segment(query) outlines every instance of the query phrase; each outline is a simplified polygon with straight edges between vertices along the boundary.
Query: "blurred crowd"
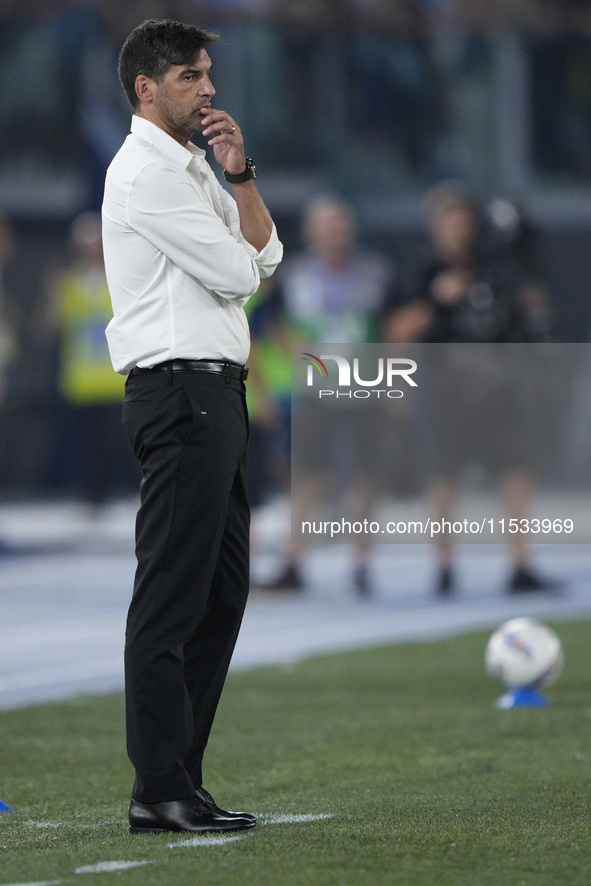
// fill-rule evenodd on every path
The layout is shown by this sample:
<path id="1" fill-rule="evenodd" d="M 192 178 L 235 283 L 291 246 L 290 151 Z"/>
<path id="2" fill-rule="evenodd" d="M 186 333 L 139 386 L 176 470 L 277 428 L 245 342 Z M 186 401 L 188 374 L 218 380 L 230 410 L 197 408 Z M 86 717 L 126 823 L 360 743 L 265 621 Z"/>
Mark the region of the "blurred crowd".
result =
<path id="1" fill-rule="evenodd" d="M 398 264 L 360 245 L 355 218 L 349 206 L 331 196 L 317 197 L 306 206 L 302 220 L 303 249 L 282 263 L 269 293 L 252 308 L 254 386 L 259 398 L 253 413 L 252 462 L 260 467 L 252 497 L 257 504 L 273 487 L 287 493 L 290 429 L 288 373 L 293 343 L 320 352 L 322 343 L 467 344 L 549 343 L 555 336 L 552 299 L 537 267 L 535 234 L 516 205 L 498 198 L 485 208 L 459 181 L 441 183 L 428 192 L 425 207 L 425 238 L 418 251 Z M 291 498 L 292 526 L 299 527 L 331 486 L 342 511 L 344 494 L 354 497 L 352 520 L 370 519 L 378 495 L 422 496 L 426 479 L 438 518 L 453 519 L 453 508 L 466 467 L 479 460 L 501 487 L 511 516 L 526 514 L 533 486 L 531 446 L 526 441 L 531 430 L 519 419 L 523 412 L 510 365 L 494 366 L 493 373 L 482 373 L 483 355 L 477 350 L 467 370 L 475 384 L 465 397 L 461 389 L 466 366 L 459 372 L 446 351 L 437 353 L 435 369 L 426 380 L 433 396 L 421 419 L 430 423 L 430 447 L 437 449 L 433 465 L 425 466 L 424 430 L 416 425 L 416 416 L 401 403 L 384 424 L 381 404 L 331 401 L 301 407 L 293 431 L 295 479 Z M 294 591 L 305 586 L 305 538 L 295 530 L 288 545 L 284 565 L 261 587 Z M 531 569 L 529 547 L 521 537 L 513 537 L 510 553 L 512 568 L 509 584 L 512 592 L 547 589 L 549 584 Z M 359 595 L 371 593 L 370 547 L 364 538 L 353 546 L 352 580 Z M 449 538 L 440 539 L 437 591 L 445 595 L 454 590 L 453 548 Z M 513 404 L 510 421 L 499 419 L 496 403 Z"/>
<path id="2" fill-rule="evenodd" d="M 311 30 L 328 27 L 343 30 L 358 26 L 378 29 L 382 32 L 389 27 L 399 32 L 416 33 L 424 23 L 459 22 L 474 27 L 486 28 L 517 24 L 545 30 L 579 29 L 590 25 L 591 12 L 588 0 L 301 0 L 297 4 L 279 0 L 131 0 L 123 5 L 109 0 L 1 0 L 0 17 L 36 21 L 77 12 L 98 10 L 106 18 L 124 20 L 174 15 L 180 19 L 199 17 L 203 22 L 215 19 L 232 22 L 249 20 L 280 21 Z"/>
<path id="3" fill-rule="evenodd" d="M 42 199 L 82 204 L 80 208 L 99 209 L 105 168 L 128 130 L 129 112 L 116 77 L 116 60 L 123 40 L 133 26 L 147 17 L 174 17 L 221 30 L 224 41 L 217 51 L 216 87 L 225 104 L 241 123 L 250 150 L 267 170 L 319 170 L 330 187 L 345 188 L 359 200 L 368 189 L 424 187 L 445 176 L 476 178 L 488 183 L 497 174 L 491 116 L 500 97 L 494 91 L 500 62 L 495 43 L 518 34 L 532 97 L 533 165 L 544 175 L 591 178 L 589 155 L 582 146 L 590 136 L 591 8 L 586 0 L 301 0 L 131 0 L 1 0 L 0 5 L 0 73 L 10 87 L 0 94 L 0 177 L 4 202 L 22 200 L 22 184 L 32 178 L 45 181 L 47 197 L 30 195 L 31 209 L 38 210 Z M 33 119 L 36 138 L 23 145 L 14 132 L 24 132 Z M 360 156 L 356 168 L 349 161 L 350 151 Z"/>
<path id="4" fill-rule="evenodd" d="M 359 410 L 320 409 L 312 415 L 313 434 L 299 428 L 304 469 L 291 489 L 292 403 L 292 351 L 325 343 L 459 344 L 550 343 L 557 340 L 556 302 L 539 270 L 539 240 L 521 207 L 499 197 L 485 205 L 463 183 L 448 180 L 426 193 L 424 232 L 415 249 L 403 257 L 366 245 L 353 207 L 335 194 L 317 195 L 302 207 L 299 244 L 271 281 L 265 281 L 247 305 L 252 335 L 248 397 L 251 418 L 250 495 L 254 508 L 291 496 L 292 520 L 299 526 L 330 479 L 356 496 L 356 519 L 372 518 L 378 492 L 403 500 L 423 495 L 425 467 L 417 440 L 416 416 L 404 410 L 393 413 L 386 434 L 374 439 L 367 431 L 374 417 L 368 410 L 359 424 Z M 0 218 L 0 407 L 2 492 L 61 495 L 85 501 L 93 510 L 117 497 L 136 493 L 139 478 L 120 424 L 124 379 L 112 371 L 104 334 L 111 310 L 102 257 L 100 214 L 88 210 L 74 218 L 61 252 L 51 257 L 43 268 L 41 293 L 34 310 L 25 315 L 12 284 L 11 267 L 20 247 L 9 218 Z M 465 402 L 448 392 L 460 377 L 456 366 L 438 363 L 429 383 L 441 408 L 429 412 L 437 458 L 427 473 L 434 513 L 441 519 L 453 519 L 454 506 L 466 467 L 476 456 L 500 490 L 512 519 L 526 514 L 536 481 L 531 462 L 531 425 L 524 421 L 523 403 L 516 398 L 511 366 L 495 365 L 491 376 L 479 351 L 469 369 L 475 388 Z M 283 540 L 284 557 L 275 576 L 254 582 L 264 590 L 297 591 L 306 587 L 306 542 L 297 534 Z M 513 593 L 553 590 L 557 585 L 532 569 L 530 546 L 518 535 L 510 539 L 508 589 Z M 446 597 L 456 589 L 454 546 L 442 535 L 436 550 L 436 592 Z M 360 596 L 372 594 L 371 547 L 363 540 L 352 546 L 352 583 Z M 510 406 L 510 421 L 494 417 L 495 398 Z M 578 456 L 589 445 L 589 428 L 578 442 Z M 332 478 L 328 477 L 321 449 L 329 449 Z"/>
<path id="5" fill-rule="evenodd" d="M 251 497 L 255 506 L 289 489 L 291 401 L 291 348 L 300 341 L 354 343 L 432 341 L 547 341 L 557 338 L 551 296 L 538 271 L 539 245 L 535 233 L 516 204 L 498 198 L 484 207 L 459 181 L 438 185 L 428 193 L 425 233 L 404 259 L 393 241 L 391 250 L 377 248 L 364 238 L 353 206 L 334 194 L 319 195 L 304 203 L 298 241 L 271 282 L 265 282 L 247 306 L 252 337 L 249 403 L 252 419 Z M 49 256 L 39 274 L 39 294 L 31 305 L 22 304 L 13 272 L 21 248 L 10 218 L 0 217 L 0 398 L 3 489 L 39 490 L 76 494 L 94 504 L 134 488 L 137 478 L 119 426 L 124 380 L 111 369 L 104 332 L 112 313 L 102 259 L 100 214 L 89 210 L 74 218 L 61 249 Z"/>

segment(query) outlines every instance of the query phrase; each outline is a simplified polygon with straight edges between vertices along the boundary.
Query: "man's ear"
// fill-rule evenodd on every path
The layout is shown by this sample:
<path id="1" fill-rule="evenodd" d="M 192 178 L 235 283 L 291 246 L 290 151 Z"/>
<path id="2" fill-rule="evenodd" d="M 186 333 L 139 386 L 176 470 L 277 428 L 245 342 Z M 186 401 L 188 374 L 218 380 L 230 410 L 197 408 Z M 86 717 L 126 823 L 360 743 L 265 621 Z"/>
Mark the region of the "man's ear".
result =
<path id="1" fill-rule="evenodd" d="M 150 104 L 153 103 L 155 91 L 156 91 L 157 85 L 155 81 L 145 75 L 141 74 L 137 76 L 135 83 L 135 90 L 139 100 L 142 102 Z"/>

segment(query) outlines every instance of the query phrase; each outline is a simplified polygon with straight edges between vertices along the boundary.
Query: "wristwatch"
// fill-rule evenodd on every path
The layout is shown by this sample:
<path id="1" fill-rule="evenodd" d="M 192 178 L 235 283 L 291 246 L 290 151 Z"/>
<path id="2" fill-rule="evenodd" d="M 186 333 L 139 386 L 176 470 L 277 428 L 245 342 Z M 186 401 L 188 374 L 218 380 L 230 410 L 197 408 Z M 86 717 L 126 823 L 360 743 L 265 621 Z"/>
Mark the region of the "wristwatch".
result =
<path id="1" fill-rule="evenodd" d="M 231 174 L 224 170 L 224 176 L 226 181 L 231 184 L 239 184 L 256 178 L 256 168 L 252 159 L 248 157 L 245 158 L 246 166 L 244 172 L 237 174 Z"/>

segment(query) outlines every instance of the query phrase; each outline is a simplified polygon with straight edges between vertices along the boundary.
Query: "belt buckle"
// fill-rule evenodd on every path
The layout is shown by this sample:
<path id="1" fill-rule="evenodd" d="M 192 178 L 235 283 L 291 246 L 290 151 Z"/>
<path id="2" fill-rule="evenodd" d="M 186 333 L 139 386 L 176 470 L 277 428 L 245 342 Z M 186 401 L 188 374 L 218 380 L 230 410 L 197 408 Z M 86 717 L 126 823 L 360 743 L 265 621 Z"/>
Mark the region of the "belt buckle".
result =
<path id="1" fill-rule="evenodd" d="M 249 371 L 249 367 L 245 365 L 241 366 L 231 362 L 227 361 L 223 364 L 226 368 L 226 374 L 243 382 L 245 381 L 248 375 Z"/>
<path id="2" fill-rule="evenodd" d="M 241 365 L 226 360 L 223 364 L 225 370 L 224 374 L 244 382 L 248 376 L 249 368 L 247 365 L 239 366 Z"/>

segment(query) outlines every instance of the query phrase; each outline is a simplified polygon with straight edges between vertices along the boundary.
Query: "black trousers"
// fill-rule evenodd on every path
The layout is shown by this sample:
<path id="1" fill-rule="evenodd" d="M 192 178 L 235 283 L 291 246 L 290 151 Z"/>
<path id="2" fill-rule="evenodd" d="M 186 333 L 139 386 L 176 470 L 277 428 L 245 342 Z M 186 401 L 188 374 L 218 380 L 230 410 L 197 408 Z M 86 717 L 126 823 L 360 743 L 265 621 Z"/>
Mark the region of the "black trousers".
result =
<path id="1" fill-rule="evenodd" d="M 246 491 L 246 456 L 248 429 L 244 383 L 213 373 L 183 371 L 133 375 L 127 380 L 123 419 L 125 431 L 142 468 L 141 501 L 136 524 L 137 571 L 127 623 L 125 651 L 126 722 L 128 754 L 136 772 L 133 797 L 145 803 L 187 798 L 202 784 L 202 760 L 244 612 L 249 583 L 249 509 Z"/>

